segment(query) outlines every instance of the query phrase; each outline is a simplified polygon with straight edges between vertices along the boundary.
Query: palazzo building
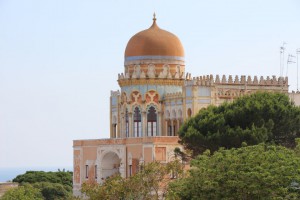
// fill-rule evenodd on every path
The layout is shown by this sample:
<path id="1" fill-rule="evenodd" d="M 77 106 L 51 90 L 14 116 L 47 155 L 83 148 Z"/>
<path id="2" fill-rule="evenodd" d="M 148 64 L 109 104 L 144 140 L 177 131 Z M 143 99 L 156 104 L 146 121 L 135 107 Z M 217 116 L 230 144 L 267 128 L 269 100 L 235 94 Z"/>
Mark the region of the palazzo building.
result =
<path id="1" fill-rule="evenodd" d="M 74 162 L 73 191 L 75 195 L 79 195 L 82 182 L 90 181 L 101 183 L 106 178 L 116 173 L 120 173 L 122 177 L 128 177 L 137 172 L 140 165 L 155 161 L 165 163 L 174 159 L 174 151 L 176 147 L 183 148 L 178 143 L 177 133 L 181 124 L 200 110 L 212 104 L 219 105 L 226 101 L 232 101 L 238 97 L 259 91 L 282 92 L 288 94 L 288 77 L 274 77 L 227 76 L 212 75 L 193 77 L 185 71 L 184 49 L 178 37 L 173 34 L 158 27 L 155 16 L 151 27 L 136 34 L 130 39 L 125 49 L 124 66 L 124 71 L 117 76 L 120 90 L 111 91 L 110 104 L 110 139 L 73 140 Z M 300 93 L 291 93 L 291 98 L 299 104 L 300 100 Z"/>

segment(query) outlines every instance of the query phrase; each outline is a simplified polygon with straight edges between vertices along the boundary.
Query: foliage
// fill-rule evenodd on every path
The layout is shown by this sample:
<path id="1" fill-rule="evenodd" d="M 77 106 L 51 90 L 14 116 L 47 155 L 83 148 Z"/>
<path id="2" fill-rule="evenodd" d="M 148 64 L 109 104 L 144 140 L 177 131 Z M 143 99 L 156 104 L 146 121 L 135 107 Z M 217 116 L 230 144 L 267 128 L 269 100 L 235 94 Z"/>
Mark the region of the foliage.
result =
<path id="1" fill-rule="evenodd" d="M 300 136 L 300 108 L 294 105 L 285 94 L 265 92 L 266 93 L 259 92 L 254 94 L 244 96 L 236 100 L 232 103 L 225 103 L 219 106 L 210 106 L 206 109 L 200 110 L 198 114 L 186 121 L 180 129 L 179 133 L 180 141 L 186 148 L 192 150 L 194 156 L 204 152 L 207 148 L 214 152 L 220 147 L 230 148 L 235 147 L 241 147 L 242 142 L 245 142 L 249 145 L 254 145 L 263 142 L 272 142 L 289 147 L 295 146 L 294 139 Z"/>
<path id="2" fill-rule="evenodd" d="M 16 188 L 13 188 L 9 190 L 2 196 L 1 200 L 33 200 L 31 199 L 38 200 L 43 200 L 42 193 L 41 195 L 40 191 L 29 184 L 25 184 L 22 186 L 20 186 Z"/>
<path id="3" fill-rule="evenodd" d="M 300 159 L 296 151 L 280 146 L 260 144 L 258 145 L 243 147 L 237 149 L 233 148 L 229 150 L 221 149 L 217 151 L 212 155 L 209 150 L 205 151 L 203 155 L 199 155 L 196 159 L 192 161 L 192 167 L 188 176 L 170 184 L 170 188 L 169 195 L 170 199 L 242 199 L 300 199 Z"/>
<path id="4" fill-rule="evenodd" d="M 68 199 L 72 194 L 72 189 L 70 186 L 57 183 L 44 182 L 40 182 L 38 183 L 34 183 L 33 186 L 34 187 L 38 189 L 39 189 L 45 200 L 53 200 L 64 199 Z"/>
<path id="5" fill-rule="evenodd" d="M 90 200 L 107 199 L 113 200 L 126 199 L 145 199 L 143 200 L 152 199 L 160 199 L 166 194 L 169 182 L 174 181 L 172 175 L 180 176 L 183 172 L 182 168 L 182 164 L 177 160 L 166 164 L 162 164 L 158 162 L 152 162 L 144 166 L 140 166 L 141 168 L 140 172 L 126 179 L 121 177 L 119 174 L 109 178 L 101 185 L 94 183 L 84 183 L 82 186 L 82 193 L 89 197 Z"/>
<path id="6" fill-rule="evenodd" d="M 20 175 L 13 179 L 13 182 L 17 182 L 21 185 L 19 190 L 22 191 L 28 187 L 33 188 L 35 192 L 39 194 L 42 199 L 48 200 L 67 199 L 71 198 L 72 194 L 72 172 L 66 171 L 68 172 L 58 170 L 60 171 L 55 172 L 33 171 L 28 171 L 24 174 Z M 11 191 L 11 195 L 18 195 L 19 191 L 15 190 L 16 191 Z"/>
<path id="7" fill-rule="evenodd" d="M 33 171 L 27 171 L 25 174 L 19 175 L 15 178 L 14 177 L 13 182 L 24 183 L 34 183 L 41 182 L 58 183 L 64 185 L 66 185 L 72 187 L 72 177 L 73 173 L 69 171 L 65 172 L 66 171 L 60 171 L 55 172 Z"/>

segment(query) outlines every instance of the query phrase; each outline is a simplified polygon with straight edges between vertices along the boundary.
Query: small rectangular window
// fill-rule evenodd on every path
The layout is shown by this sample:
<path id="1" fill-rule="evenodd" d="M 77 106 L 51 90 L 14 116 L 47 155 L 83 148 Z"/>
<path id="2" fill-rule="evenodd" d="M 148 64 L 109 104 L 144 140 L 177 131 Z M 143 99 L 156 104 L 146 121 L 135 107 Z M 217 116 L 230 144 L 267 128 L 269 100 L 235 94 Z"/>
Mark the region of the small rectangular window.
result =
<path id="1" fill-rule="evenodd" d="M 168 135 L 171 136 L 172 136 L 172 126 L 168 126 Z"/>
<path id="2" fill-rule="evenodd" d="M 131 178 L 132 174 L 132 165 L 129 165 L 129 175 Z"/>
<path id="3" fill-rule="evenodd" d="M 97 165 L 95 165 L 95 179 L 97 179 Z"/>
<path id="4" fill-rule="evenodd" d="M 86 167 L 86 179 L 88 179 L 89 170 L 89 166 L 88 165 L 84 166 Z"/>
<path id="5" fill-rule="evenodd" d="M 173 129 L 173 136 L 177 135 L 176 134 L 176 126 L 174 124 Z"/>

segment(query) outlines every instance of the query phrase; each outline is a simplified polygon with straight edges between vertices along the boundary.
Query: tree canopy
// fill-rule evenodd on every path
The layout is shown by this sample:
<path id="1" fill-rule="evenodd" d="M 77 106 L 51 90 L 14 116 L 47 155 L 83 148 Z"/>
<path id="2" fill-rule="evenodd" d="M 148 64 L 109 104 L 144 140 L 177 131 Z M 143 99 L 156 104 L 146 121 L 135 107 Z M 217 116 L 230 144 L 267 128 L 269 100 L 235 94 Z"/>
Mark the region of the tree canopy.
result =
<path id="1" fill-rule="evenodd" d="M 67 172 L 58 170 L 60 171 L 55 172 L 33 171 L 28 171 L 24 174 L 20 175 L 13 179 L 13 182 L 17 182 L 21 185 L 17 188 L 9 191 L 4 194 L 8 193 L 5 198 L 10 199 L 42 199 L 48 200 L 65 199 L 70 199 L 72 195 L 72 172 L 68 171 Z M 19 198 L 11 198 L 17 196 Z M 36 196 L 33 198 L 32 195 Z"/>
<path id="2" fill-rule="evenodd" d="M 63 185 L 67 185 L 71 187 L 72 187 L 72 177 L 73 173 L 69 171 L 60 171 L 55 172 L 33 171 L 27 171 L 25 174 L 19 175 L 15 178 L 14 177 L 13 182 L 24 183 L 34 183 L 41 182 L 58 183 Z"/>
<path id="3" fill-rule="evenodd" d="M 24 184 L 26 185 L 20 186 L 16 188 L 11 189 L 6 192 L 5 193 L 1 198 L 1 200 L 33 200 L 31 199 L 38 200 L 42 200 L 44 199 L 42 195 L 39 190 L 35 188 L 29 184 Z"/>
<path id="4" fill-rule="evenodd" d="M 169 193 L 170 199 L 245 199 L 300 199 L 300 165 L 299 148 L 298 151 L 291 150 L 281 146 L 261 144 L 258 145 L 243 147 L 237 149 L 233 148 L 229 150 L 221 149 L 217 151 L 212 155 L 209 149 L 192 161 L 191 166 L 190 175 L 171 184 Z"/>
<path id="5" fill-rule="evenodd" d="M 230 148 L 235 147 L 240 147 L 243 141 L 250 145 L 254 145 L 263 142 L 274 142 L 274 143 L 290 147 L 294 146 L 294 139 L 300 136 L 300 108 L 294 105 L 285 94 L 265 92 L 258 92 L 253 94 L 244 96 L 231 103 L 225 103 L 219 106 L 209 106 L 208 108 L 200 110 L 199 113 L 185 122 L 179 131 L 180 142 L 188 149 L 192 150 L 194 156 L 205 151 L 207 148 L 214 152 L 220 147 Z"/>
<path id="6" fill-rule="evenodd" d="M 92 183 L 83 183 L 81 192 L 91 200 L 106 199 L 114 200 L 125 199 L 141 199 L 145 200 L 149 199 L 162 199 L 166 194 L 168 187 L 169 183 L 173 181 L 175 176 L 177 177 L 181 175 L 183 171 L 181 163 L 177 159 L 176 161 L 170 162 L 166 164 L 162 164 L 158 162 L 152 162 L 143 166 L 142 164 L 140 171 L 132 176 L 128 178 L 123 178 L 119 175 L 116 175 L 109 178 L 102 184 Z"/>

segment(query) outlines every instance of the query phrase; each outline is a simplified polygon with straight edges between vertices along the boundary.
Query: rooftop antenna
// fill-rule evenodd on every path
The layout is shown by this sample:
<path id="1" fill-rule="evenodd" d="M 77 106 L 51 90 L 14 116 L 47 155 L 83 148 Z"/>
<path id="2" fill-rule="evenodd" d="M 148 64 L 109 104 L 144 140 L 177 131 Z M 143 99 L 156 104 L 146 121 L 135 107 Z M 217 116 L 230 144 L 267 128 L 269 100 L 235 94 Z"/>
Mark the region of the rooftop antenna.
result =
<path id="1" fill-rule="evenodd" d="M 298 56 L 300 53 L 300 48 L 296 49 L 297 63 L 297 93 L 299 90 L 298 85 L 299 87 L 298 83 L 298 79 L 300 78 L 298 78 L 299 74 L 298 71 L 299 67 L 298 64 L 299 66 L 298 62 L 299 64 L 298 60 Z"/>
<path id="2" fill-rule="evenodd" d="M 290 64 L 297 63 L 292 59 L 295 58 L 295 56 L 290 54 L 288 55 L 287 64 L 286 77 L 288 76 L 288 65 Z"/>
<path id="3" fill-rule="evenodd" d="M 284 42 L 283 43 L 281 47 L 280 45 L 280 76 L 282 77 L 283 76 L 284 66 L 284 59 L 285 45 L 288 43 Z"/>

